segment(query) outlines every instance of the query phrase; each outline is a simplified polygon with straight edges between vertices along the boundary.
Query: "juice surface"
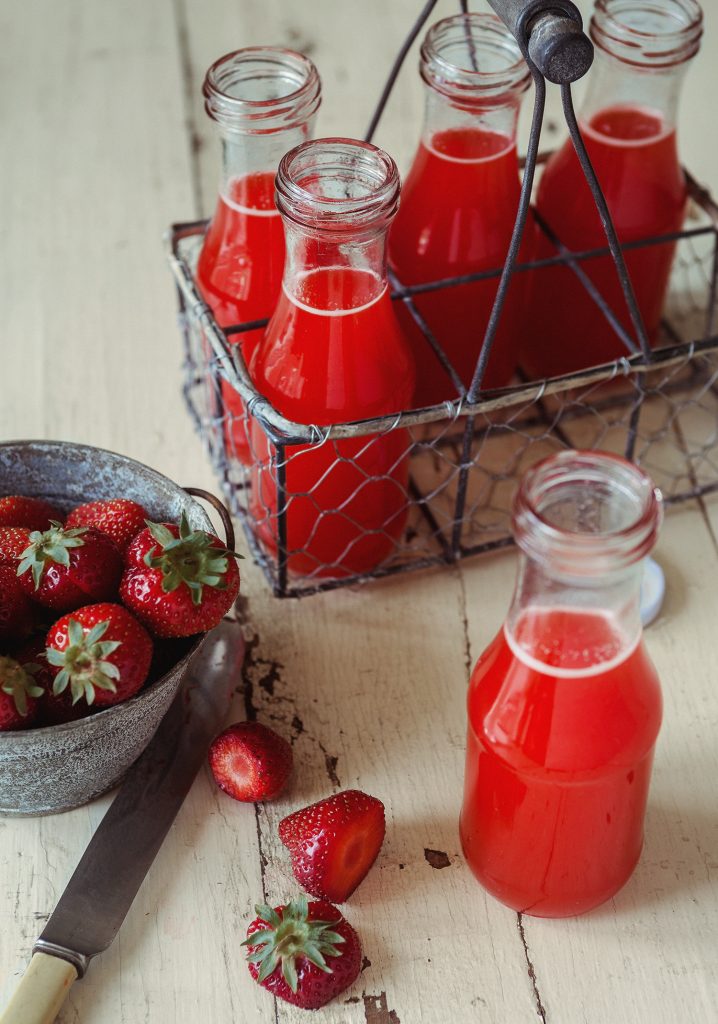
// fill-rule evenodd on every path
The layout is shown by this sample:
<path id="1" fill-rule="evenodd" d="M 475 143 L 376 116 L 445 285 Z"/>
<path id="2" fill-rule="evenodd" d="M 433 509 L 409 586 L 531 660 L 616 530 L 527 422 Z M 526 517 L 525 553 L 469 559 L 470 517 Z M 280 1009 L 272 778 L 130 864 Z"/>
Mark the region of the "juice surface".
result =
<path id="1" fill-rule="evenodd" d="M 390 233 L 388 259 L 403 284 L 412 284 L 502 267 L 506 255 L 517 209 L 520 188 L 516 148 L 509 135 L 477 128 L 454 128 L 434 134 L 429 141 L 421 143 L 403 188 L 400 209 Z M 498 277 L 415 297 L 415 303 L 465 384 L 469 387 L 498 285 Z M 455 390 L 404 305 L 399 311 L 402 326 L 410 340 L 417 359 L 417 406 L 429 405 L 455 396 Z M 514 282 L 491 357 L 482 386 L 495 387 L 507 384 L 516 365 L 516 303 L 520 301 L 520 282 Z"/>
<path id="2" fill-rule="evenodd" d="M 197 268 L 197 278 L 201 294 L 212 310 L 221 327 L 271 316 L 280 292 L 285 253 L 284 234 L 280 216 L 274 205 L 274 173 L 259 172 L 230 180 L 226 195 L 219 196 L 215 213 L 207 232 Z M 220 388 L 224 413 L 239 418 L 225 427 L 225 440 L 230 454 L 249 462 L 248 442 L 244 421 L 244 402 L 225 380 L 219 380 Z M 247 367 L 263 334 L 261 329 L 229 337 L 230 344 L 240 344 Z M 215 393 L 214 402 L 219 404 Z"/>
<path id="3" fill-rule="evenodd" d="M 461 818 L 461 837 L 467 861 L 480 882 L 497 898 L 518 911 L 537 916 L 560 917 L 582 913 L 611 897 L 627 881 L 639 858 L 654 746 L 660 724 L 662 703 L 656 673 L 641 643 L 626 646 L 616 622 L 606 615 L 565 608 L 526 611 L 518 622 L 513 636 L 504 628 L 477 663 L 471 680 L 468 702 L 469 721 L 464 801 Z"/>
<path id="4" fill-rule="evenodd" d="M 681 230 L 686 202 L 686 182 L 678 160 L 675 131 L 666 127 L 660 112 L 636 106 L 614 106 L 597 113 L 581 127 L 586 146 L 609 207 L 620 240 L 625 242 Z M 531 293 L 520 361 L 533 377 L 553 376 L 627 355 L 626 349 L 569 267 L 559 267 L 532 272 Z M 572 146 L 569 141 L 547 164 L 539 188 L 536 207 L 558 237 L 574 252 L 607 245 L 596 208 Z M 640 309 L 651 341 L 656 337 L 675 250 L 675 242 L 624 253 Z M 636 339 L 611 257 L 583 261 L 581 265 L 629 333 Z M 536 227 L 535 258 L 542 258 L 556 254 L 552 245 Z"/>
<path id="5" fill-rule="evenodd" d="M 258 387 L 284 416 L 296 422 L 323 426 L 398 412 L 410 405 L 414 382 L 413 361 L 395 316 L 388 290 L 370 273 L 346 267 L 326 267 L 305 273 L 295 284 L 292 298 L 283 290 L 265 338 L 254 357 L 251 371 Z M 293 446 L 286 449 L 287 550 L 307 549 L 289 556 L 289 569 L 295 572 L 337 576 L 371 570 L 391 553 L 406 521 L 409 439 L 406 430 L 394 430 L 387 434 L 339 440 L 319 446 Z M 265 435 L 255 423 L 252 429 L 252 442 L 257 463 L 253 474 L 252 512 L 264 543 L 277 551 L 276 517 L 277 484 Z"/>

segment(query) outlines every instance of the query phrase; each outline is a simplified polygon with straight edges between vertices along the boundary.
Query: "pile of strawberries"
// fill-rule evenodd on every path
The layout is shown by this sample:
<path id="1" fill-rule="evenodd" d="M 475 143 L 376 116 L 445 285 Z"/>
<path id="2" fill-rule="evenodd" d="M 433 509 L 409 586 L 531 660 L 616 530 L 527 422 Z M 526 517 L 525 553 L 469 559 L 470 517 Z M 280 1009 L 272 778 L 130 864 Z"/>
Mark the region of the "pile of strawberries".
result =
<path id="1" fill-rule="evenodd" d="M 293 812 L 279 823 L 278 836 L 289 852 L 294 880 L 317 901 L 310 903 L 304 895 L 277 907 L 259 904 L 243 945 L 248 946 L 248 965 L 253 978 L 275 995 L 303 1009 L 319 1009 L 354 982 L 361 971 L 362 953 L 358 935 L 334 904 L 348 900 L 374 864 L 385 837 L 385 811 L 381 801 L 358 790 L 346 790 Z M 240 722 L 229 727 L 214 740 L 209 753 L 210 768 L 219 787 L 232 797 L 245 802 L 272 799 L 285 786 L 292 769 L 292 749 L 285 739 L 258 722 Z"/>
<path id="2" fill-rule="evenodd" d="M 30 496 L 0 496 L 0 731 L 69 721 L 132 697 L 149 679 L 163 674 L 182 654 L 177 640 L 213 628 L 230 608 L 240 588 L 235 553 L 226 549 L 215 535 L 191 529 L 184 515 L 179 524 L 151 522 L 143 506 L 127 499 L 87 502 L 64 516 L 49 503 Z"/>

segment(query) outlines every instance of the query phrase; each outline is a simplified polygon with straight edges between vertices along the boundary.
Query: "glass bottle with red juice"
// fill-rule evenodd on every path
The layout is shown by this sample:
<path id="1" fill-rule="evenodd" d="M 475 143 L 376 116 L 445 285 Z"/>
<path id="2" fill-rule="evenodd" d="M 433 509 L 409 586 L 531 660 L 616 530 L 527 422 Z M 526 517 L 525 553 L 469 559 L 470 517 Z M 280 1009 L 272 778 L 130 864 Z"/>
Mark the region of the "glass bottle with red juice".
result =
<path id="1" fill-rule="evenodd" d="M 425 119 L 419 146 L 402 191 L 402 203 L 389 237 L 389 263 L 402 283 L 408 285 L 500 268 L 505 260 L 517 210 L 520 186 L 515 133 L 521 98 L 531 80 L 528 68 L 514 39 L 499 19 L 490 14 L 462 14 L 439 21 L 428 32 L 421 50 L 420 72 L 426 87 Z M 415 296 L 414 302 L 468 390 L 499 283 L 496 277 Z M 414 348 L 417 364 L 416 406 L 422 407 L 456 397 L 456 390 L 406 309 L 400 311 L 401 323 Z M 516 366 L 518 313 L 522 284 L 518 275 L 511 287 L 482 385 L 486 388 L 507 385 Z"/>
<path id="2" fill-rule="evenodd" d="M 663 711 L 659 680 L 643 645 L 639 603 L 642 561 L 654 545 L 661 518 L 661 496 L 642 470 L 618 456 L 597 452 L 565 451 L 534 466 L 523 479 L 514 506 L 513 529 L 521 554 L 514 598 L 504 626 L 475 665 L 468 694 L 468 733 L 464 796 L 460 826 L 463 850 L 474 875 L 493 896 L 519 912 L 544 918 L 582 914 L 613 896 L 633 873 L 642 848 L 644 819 L 654 750 Z"/>
<path id="3" fill-rule="evenodd" d="M 386 273 L 386 234 L 397 208 L 400 187 L 397 167 L 388 155 L 370 144 L 341 138 L 308 142 L 285 155 L 278 169 L 276 199 L 285 227 L 287 254 L 281 296 L 266 333 L 253 358 L 251 372 L 258 389 L 286 419 L 321 427 L 397 413 L 411 405 L 414 386 L 414 364 L 389 297 Z M 393 552 L 406 522 L 409 438 L 405 429 L 282 448 L 279 454 L 270 445 L 261 425 L 252 423 L 251 441 L 258 460 L 253 468 L 251 507 L 259 537 L 272 552 L 278 551 L 278 470 L 285 475 L 288 569 L 298 574 L 336 577 L 371 571 Z"/>
<path id="4" fill-rule="evenodd" d="M 600 183 L 621 243 L 678 232 L 683 226 L 687 196 L 685 177 L 679 161 L 676 137 L 676 120 L 681 83 L 690 61 L 698 50 L 702 29 L 702 12 L 695 0 L 597 0 L 589 29 L 596 54 L 579 120 L 586 147 Z M 553 376 L 610 361 L 627 354 L 625 346 L 571 270 L 565 266 L 533 271 L 521 363 L 532 377 Z M 548 161 L 539 185 L 536 208 L 557 237 L 572 251 L 605 247 L 607 243 L 590 191 L 570 140 Z M 676 245 L 675 241 L 627 251 L 624 255 L 651 345 L 656 342 Z M 580 264 L 630 335 L 634 333 L 613 262 L 608 256 L 584 261 Z M 555 255 L 552 243 L 536 228 L 536 258 Z"/>
<path id="5" fill-rule="evenodd" d="M 221 328 L 270 316 L 280 292 L 285 252 L 283 227 L 274 202 L 274 179 L 279 161 L 286 151 L 311 137 L 321 92 L 320 80 L 312 62 L 299 53 L 276 47 L 247 47 L 218 59 L 208 70 L 203 87 L 206 111 L 218 127 L 222 148 L 222 166 L 216 210 L 206 234 L 196 270 L 199 288 Z M 228 457 L 250 462 L 244 402 L 227 381 L 220 379 L 221 408 L 215 410 L 225 417 L 224 436 Z M 230 344 L 240 346 L 247 367 L 263 332 L 259 329 L 229 336 Z"/>

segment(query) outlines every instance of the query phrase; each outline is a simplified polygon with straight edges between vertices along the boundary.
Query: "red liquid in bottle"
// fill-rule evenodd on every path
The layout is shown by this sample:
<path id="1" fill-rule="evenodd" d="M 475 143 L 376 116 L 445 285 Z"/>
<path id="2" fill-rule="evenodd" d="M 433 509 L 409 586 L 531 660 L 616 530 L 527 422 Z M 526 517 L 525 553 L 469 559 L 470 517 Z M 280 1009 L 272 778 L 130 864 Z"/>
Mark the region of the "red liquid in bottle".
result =
<path id="1" fill-rule="evenodd" d="M 401 282 L 408 285 L 502 267 L 507 253 L 519 199 L 520 186 L 516 148 L 509 135 L 476 128 L 453 128 L 433 134 L 429 144 L 422 142 L 403 188 L 401 206 L 389 236 L 389 260 Z M 498 277 L 415 297 L 415 303 L 467 388 L 470 384 L 498 285 Z M 415 353 L 417 364 L 417 391 L 415 404 L 420 407 L 455 397 L 455 389 L 403 304 L 399 311 L 400 320 Z M 515 346 L 517 282 L 513 282 L 483 382 L 483 388 L 507 385 L 516 364 Z"/>
<path id="2" fill-rule="evenodd" d="M 377 296 L 378 282 L 373 274 L 352 268 L 328 267 L 305 272 L 295 284 L 296 294 L 292 298 L 283 290 L 275 313 L 252 363 L 252 375 L 258 388 L 282 415 L 296 422 L 323 426 L 398 412 L 411 404 L 415 370 L 385 286 Z M 409 437 L 404 429 L 388 433 L 327 442 L 320 446 L 294 446 L 286 449 L 287 531 L 288 568 L 295 573 L 339 576 L 369 571 L 391 554 L 406 522 Z M 253 471 L 251 510 L 263 543 L 277 553 L 277 484 L 264 431 L 254 422 L 251 435 L 257 463 Z"/>
<path id="3" fill-rule="evenodd" d="M 285 250 L 283 227 L 274 203 L 274 173 L 259 172 L 234 179 L 229 183 L 228 196 L 220 195 L 215 213 L 207 232 L 197 269 L 197 279 L 201 293 L 221 327 L 268 317 L 275 306 L 281 287 Z M 244 420 L 244 404 L 238 393 L 223 379 L 219 379 L 223 409 L 218 412 L 232 418 L 225 425 L 225 440 L 229 455 L 250 462 L 248 443 Z M 258 330 L 229 336 L 230 344 L 240 344 L 247 367 L 264 331 Z M 206 342 L 209 358 L 211 350 Z"/>
<path id="4" fill-rule="evenodd" d="M 627 242 L 681 230 L 686 204 L 686 182 L 678 160 L 675 131 L 666 127 L 660 112 L 637 106 L 615 106 L 597 113 L 582 128 L 585 143 L 610 209 L 620 241 Z M 570 268 L 558 267 L 534 272 L 521 362 L 533 377 L 552 376 L 612 360 L 628 352 Z M 537 209 L 558 237 L 574 252 L 607 245 L 596 208 L 570 141 L 548 162 L 538 190 Z M 649 338 L 655 341 L 675 250 L 674 242 L 625 252 L 625 258 Z M 631 337 L 635 336 L 612 260 L 609 256 L 580 263 Z M 537 228 L 536 259 L 554 255 L 554 247 Z"/>
<path id="5" fill-rule="evenodd" d="M 465 790 L 460 829 L 464 851 L 472 871 L 487 890 L 513 909 L 536 916 L 563 917 L 581 913 L 612 897 L 631 875 L 640 854 L 653 751 L 661 719 L 661 695 L 656 673 L 641 643 L 627 645 L 612 617 L 595 612 L 557 608 L 524 612 L 517 622 L 514 640 L 504 629 L 476 664 L 467 701 L 469 718 Z"/>

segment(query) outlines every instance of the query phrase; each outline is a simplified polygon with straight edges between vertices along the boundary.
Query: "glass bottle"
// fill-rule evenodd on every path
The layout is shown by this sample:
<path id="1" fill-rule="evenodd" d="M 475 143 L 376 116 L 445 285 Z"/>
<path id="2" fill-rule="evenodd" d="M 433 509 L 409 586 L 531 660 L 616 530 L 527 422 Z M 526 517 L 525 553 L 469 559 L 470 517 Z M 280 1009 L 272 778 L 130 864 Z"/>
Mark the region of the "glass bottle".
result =
<path id="1" fill-rule="evenodd" d="M 676 120 L 681 85 L 686 69 L 699 47 L 702 30 L 702 8 L 693 0 L 597 0 L 589 29 L 596 54 L 579 120 L 586 147 L 603 190 L 620 240 L 626 242 L 679 231 L 683 224 L 688 194 L 676 144 Z M 627 354 L 623 344 L 569 267 L 533 271 L 521 363 L 532 377 L 553 376 L 609 361 Z M 538 188 L 536 208 L 560 240 L 574 252 L 607 245 L 595 205 L 570 140 L 548 161 Z M 676 244 L 672 242 L 625 252 L 625 258 L 650 341 L 656 341 Z M 631 336 L 635 335 L 611 256 L 582 261 L 583 268 Z M 552 243 L 536 228 L 537 258 L 555 255 Z"/>
<path id="2" fill-rule="evenodd" d="M 303 144 L 286 155 L 280 163 L 276 183 L 276 202 L 284 223 L 287 253 L 281 296 L 264 338 L 254 354 L 251 370 L 257 388 L 287 420 L 321 427 L 397 413 L 411 405 L 414 386 L 414 365 L 390 300 L 386 274 L 386 234 L 397 208 L 400 186 L 396 165 L 386 153 L 367 143 L 337 137 Z M 404 528 L 407 506 L 409 440 L 405 428 L 383 433 L 286 448 L 280 458 L 286 465 L 288 566 L 292 572 L 322 576 L 342 576 L 369 571 L 391 554 Z M 258 422 L 253 422 L 251 436 L 256 461 L 252 481 L 252 512 L 260 536 L 269 550 L 277 551 L 277 461 Z"/>
<path id="3" fill-rule="evenodd" d="M 390 234 L 389 251 L 390 266 L 405 285 L 499 268 L 504 264 L 515 219 L 520 188 L 516 133 L 520 101 L 530 82 L 529 70 L 512 35 L 498 18 L 490 14 L 460 14 L 438 22 L 428 31 L 421 50 L 420 73 L 425 85 L 425 117 L 420 143 L 402 192 L 402 204 Z M 498 277 L 417 296 L 414 301 L 468 390 L 498 285 Z M 418 374 L 416 404 L 420 407 L 456 397 L 456 390 L 406 309 L 401 311 L 401 322 L 415 350 Z M 516 366 L 516 306 L 520 301 L 521 277 L 513 281 L 482 387 L 506 386 Z"/>
<path id="4" fill-rule="evenodd" d="M 560 917 L 583 913 L 614 895 L 629 878 L 639 858 L 654 748 L 661 721 L 662 703 L 658 678 L 643 645 L 639 603 L 642 561 L 653 547 L 661 519 L 661 496 L 645 473 L 621 457 L 601 452 L 564 451 L 537 464 L 523 478 L 513 509 L 513 530 L 521 552 L 516 589 L 506 623 L 474 667 L 468 695 L 468 733 L 464 797 L 460 826 L 463 849 L 473 873 L 491 894 L 517 911 L 535 916 Z"/>
<path id="5" fill-rule="evenodd" d="M 279 295 L 285 254 L 283 229 L 274 201 L 274 179 L 280 158 L 290 149 L 311 137 L 315 116 L 320 103 L 321 84 L 314 64 L 300 53 L 276 47 L 248 47 L 219 58 L 208 70 L 203 87 L 206 111 L 217 126 L 222 146 L 221 176 L 215 213 L 206 234 L 197 267 L 197 280 L 202 295 L 221 327 L 269 317 Z M 248 462 L 245 406 L 239 394 L 223 379 L 220 383 L 228 456 Z M 258 330 L 228 336 L 231 345 L 240 345 L 247 367 L 263 332 Z"/>

